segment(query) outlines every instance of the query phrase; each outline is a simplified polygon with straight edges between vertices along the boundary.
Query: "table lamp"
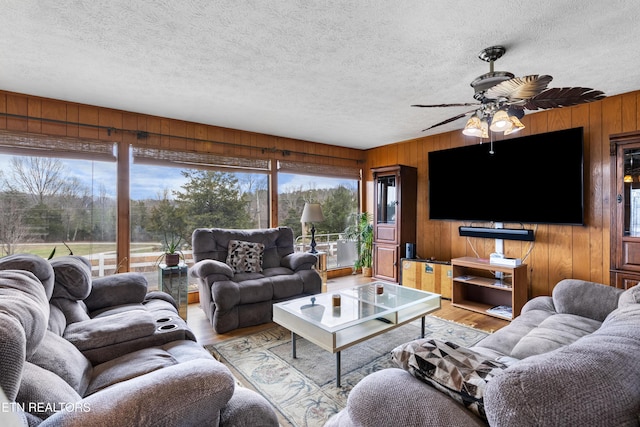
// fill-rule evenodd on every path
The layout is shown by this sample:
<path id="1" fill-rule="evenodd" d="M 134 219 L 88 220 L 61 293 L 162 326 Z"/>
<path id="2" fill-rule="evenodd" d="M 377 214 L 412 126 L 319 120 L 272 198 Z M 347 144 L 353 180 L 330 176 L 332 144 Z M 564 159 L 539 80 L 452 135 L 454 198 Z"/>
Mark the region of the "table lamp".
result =
<path id="1" fill-rule="evenodd" d="M 305 203 L 302 214 L 301 221 L 303 223 L 312 223 L 311 234 L 311 248 L 310 253 L 317 253 L 316 249 L 315 234 L 315 229 L 314 222 L 324 221 L 324 217 L 322 211 L 320 203 Z"/>

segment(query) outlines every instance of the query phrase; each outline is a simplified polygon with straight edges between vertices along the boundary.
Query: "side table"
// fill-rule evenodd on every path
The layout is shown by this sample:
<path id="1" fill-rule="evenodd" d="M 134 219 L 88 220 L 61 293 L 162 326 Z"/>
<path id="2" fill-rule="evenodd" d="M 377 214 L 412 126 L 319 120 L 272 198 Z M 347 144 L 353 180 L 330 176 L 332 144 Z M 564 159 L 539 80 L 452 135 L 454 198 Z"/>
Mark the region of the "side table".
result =
<path id="1" fill-rule="evenodd" d="M 176 266 L 169 267 L 164 264 L 159 264 L 159 278 L 158 282 L 159 286 L 159 290 L 167 293 L 172 296 L 178 305 L 178 309 L 180 317 L 187 321 L 188 295 L 188 269 L 187 265 L 183 264 Z"/>
<path id="2" fill-rule="evenodd" d="M 318 251 L 314 254 L 317 256 L 318 260 L 315 266 L 315 268 L 321 276 L 322 282 L 322 292 L 327 292 L 326 285 L 327 287 L 327 253 L 322 251 Z"/>

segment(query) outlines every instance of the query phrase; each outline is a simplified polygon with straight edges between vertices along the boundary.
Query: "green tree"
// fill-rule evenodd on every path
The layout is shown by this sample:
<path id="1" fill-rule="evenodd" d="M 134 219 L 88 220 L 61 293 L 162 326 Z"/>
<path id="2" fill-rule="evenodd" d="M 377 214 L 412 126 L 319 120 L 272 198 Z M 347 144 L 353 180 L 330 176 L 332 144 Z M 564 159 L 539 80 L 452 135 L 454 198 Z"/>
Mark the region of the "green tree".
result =
<path id="1" fill-rule="evenodd" d="M 59 209 L 51 209 L 48 204 L 42 203 L 31 207 L 25 211 L 25 220 L 36 239 L 45 242 L 49 242 L 63 240 L 65 237 L 63 221 Z"/>
<path id="2" fill-rule="evenodd" d="M 348 218 L 357 210 L 357 196 L 355 192 L 349 189 L 341 185 L 330 191 L 326 200 L 322 205 L 323 214 L 326 219 L 322 222 L 317 224 L 316 227 L 322 233 L 341 233 L 347 226 Z"/>
<path id="3" fill-rule="evenodd" d="M 155 238 L 162 241 L 176 237 L 180 238 L 186 242 L 190 242 L 190 233 L 187 229 L 183 207 L 178 207 L 177 203 L 169 198 L 169 191 L 165 189 L 159 201 L 151 210 L 146 228 L 147 231 L 152 233 Z"/>
<path id="4" fill-rule="evenodd" d="M 147 206 L 144 200 L 131 200 L 131 239 L 137 242 L 150 240 L 150 236 L 148 235 L 146 227 L 148 224 L 148 211 Z"/>
<path id="5" fill-rule="evenodd" d="M 288 227 L 292 229 L 294 237 L 302 235 L 302 225 L 300 220 L 302 213 L 302 208 L 298 209 L 291 208 L 284 219 L 280 221 L 279 225 Z"/>
<path id="6" fill-rule="evenodd" d="M 183 215 L 186 229 L 190 235 L 195 228 L 202 227 L 236 228 L 238 229 L 251 228 L 253 224 L 249 212 L 250 198 L 243 193 L 236 176 L 231 173 L 205 170 L 186 170 L 181 172 L 189 181 L 182 186 L 182 191 L 173 191 L 176 199 L 176 205 Z"/>

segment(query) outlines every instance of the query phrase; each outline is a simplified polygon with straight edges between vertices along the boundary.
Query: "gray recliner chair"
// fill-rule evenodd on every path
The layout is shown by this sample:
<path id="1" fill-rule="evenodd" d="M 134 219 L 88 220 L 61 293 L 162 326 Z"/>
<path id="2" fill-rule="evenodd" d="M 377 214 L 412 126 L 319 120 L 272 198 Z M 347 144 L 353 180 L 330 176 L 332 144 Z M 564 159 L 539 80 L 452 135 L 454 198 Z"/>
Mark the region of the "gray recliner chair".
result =
<path id="1" fill-rule="evenodd" d="M 191 276 L 198 279 L 200 304 L 217 333 L 223 333 L 239 328 L 272 322 L 272 303 L 304 296 L 321 293 L 322 281 L 320 275 L 314 268 L 318 258 L 310 253 L 294 252 L 293 231 L 287 227 L 265 229 L 240 230 L 213 228 L 199 228 L 194 231 L 192 237 L 193 256 L 195 264 L 190 270 Z"/>

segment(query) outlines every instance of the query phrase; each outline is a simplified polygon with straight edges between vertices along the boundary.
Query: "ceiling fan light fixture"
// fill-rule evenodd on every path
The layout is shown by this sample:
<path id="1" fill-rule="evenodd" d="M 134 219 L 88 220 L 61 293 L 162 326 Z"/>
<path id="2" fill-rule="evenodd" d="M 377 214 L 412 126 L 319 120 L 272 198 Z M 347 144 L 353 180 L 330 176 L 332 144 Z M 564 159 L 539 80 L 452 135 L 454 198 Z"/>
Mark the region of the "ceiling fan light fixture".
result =
<path id="1" fill-rule="evenodd" d="M 483 138 L 489 138 L 489 126 L 488 122 L 486 118 L 484 118 L 480 120 L 480 125 L 481 133 L 480 137 Z"/>
<path id="2" fill-rule="evenodd" d="M 552 79 L 551 75 L 528 75 L 521 77 L 516 77 L 510 72 L 494 70 L 494 62 L 506 53 L 506 48 L 502 46 L 492 46 L 482 50 L 478 56 L 482 60 L 490 63 L 489 72 L 481 75 L 470 83 L 475 92 L 473 97 L 478 103 L 420 104 L 415 104 L 411 107 L 474 107 L 474 108 L 433 125 L 422 131 L 426 131 L 452 122 L 472 114 L 462 131 L 464 135 L 489 138 L 489 131 L 486 127 L 488 121 L 490 123 L 489 130 L 506 135 L 517 132 L 526 127 L 520 121 L 525 114 L 525 110 L 539 110 L 571 106 L 596 101 L 606 97 L 602 91 L 581 87 L 547 88 Z"/>
<path id="3" fill-rule="evenodd" d="M 512 123 L 508 114 L 505 109 L 499 109 L 492 118 L 492 122 L 490 127 L 491 131 L 496 132 L 504 132 L 512 127 Z"/>
<path id="4" fill-rule="evenodd" d="M 512 126 L 508 129 L 504 131 L 504 135 L 507 135 L 518 132 L 523 129 L 526 128 L 516 116 L 509 116 Z"/>
<path id="5" fill-rule="evenodd" d="M 481 122 L 478 116 L 474 113 L 468 120 L 463 130 L 463 134 L 469 136 L 482 137 L 482 133 Z"/>

